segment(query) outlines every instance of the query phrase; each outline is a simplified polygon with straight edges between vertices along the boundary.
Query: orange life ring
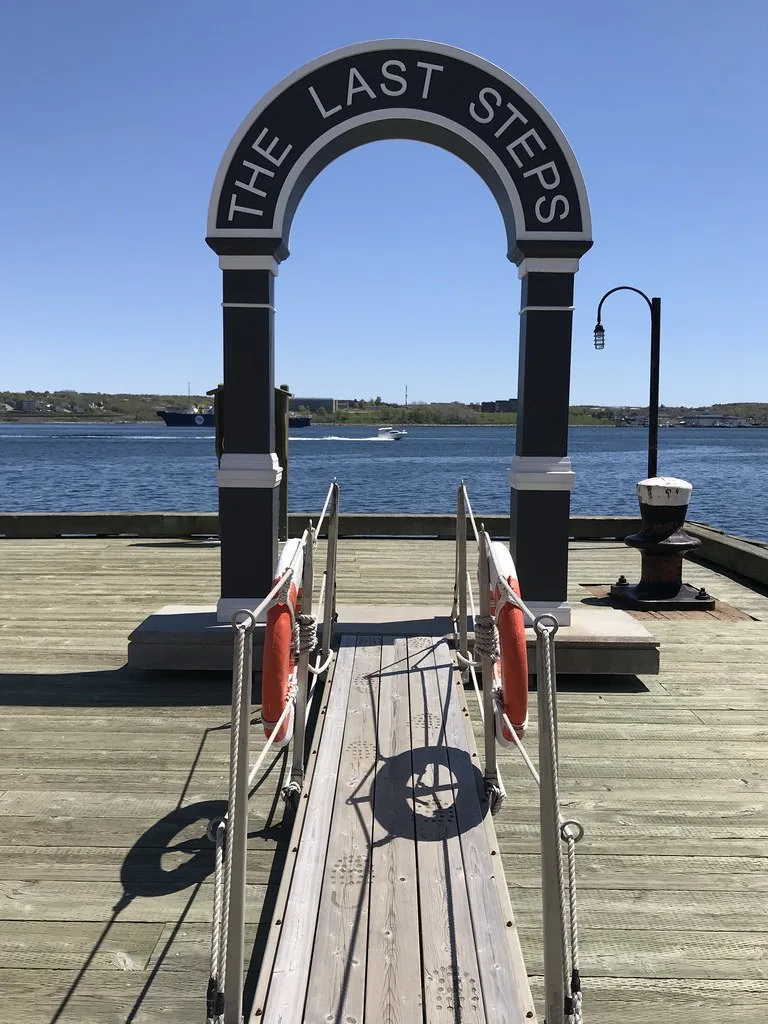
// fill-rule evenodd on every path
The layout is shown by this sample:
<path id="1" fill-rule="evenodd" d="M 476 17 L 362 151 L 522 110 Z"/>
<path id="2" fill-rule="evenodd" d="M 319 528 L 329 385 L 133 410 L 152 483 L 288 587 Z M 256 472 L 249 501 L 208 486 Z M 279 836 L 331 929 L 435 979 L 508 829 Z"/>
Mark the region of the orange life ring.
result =
<path id="1" fill-rule="evenodd" d="M 294 574 L 290 584 L 287 603 L 278 602 L 268 610 L 264 644 L 262 680 L 262 722 L 266 738 L 270 737 L 290 698 L 291 690 L 295 682 L 297 668 L 293 655 L 293 619 L 301 611 L 301 582 L 303 570 L 303 551 L 300 540 L 292 539 L 287 541 L 279 559 L 273 585 L 279 580 L 289 566 L 293 565 Z M 287 745 L 292 738 L 294 729 L 294 711 L 292 706 L 273 741 L 276 748 L 281 748 Z"/>
<path id="2" fill-rule="evenodd" d="M 514 562 L 508 548 L 502 543 L 493 541 L 490 545 L 489 572 L 490 600 L 490 613 L 497 618 L 500 647 L 500 658 L 494 665 L 494 688 L 500 687 L 503 708 L 518 737 L 524 736 L 528 723 L 528 665 L 524 618 L 522 611 L 508 601 L 504 601 L 504 594 L 499 584 L 499 578 L 504 579 L 514 592 L 520 597 L 520 589 Z M 498 712 L 496 724 L 496 737 L 503 746 L 514 746 L 514 740 Z"/>

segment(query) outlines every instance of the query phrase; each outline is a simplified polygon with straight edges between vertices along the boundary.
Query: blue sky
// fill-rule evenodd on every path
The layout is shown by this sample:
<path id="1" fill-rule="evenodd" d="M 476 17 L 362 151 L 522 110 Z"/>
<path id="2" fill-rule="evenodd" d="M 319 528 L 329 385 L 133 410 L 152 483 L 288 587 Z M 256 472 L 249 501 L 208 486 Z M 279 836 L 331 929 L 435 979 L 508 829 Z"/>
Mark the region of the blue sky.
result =
<path id="1" fill-rule="evenodd" d="M 647 402 L 649 331 L 646 305 L 626 292 L 605 305 L 606 349 L 596 353 L 591 341 L 597 301 L 606 289 L 627 282 L 663 299 L 661 402 L 669 405 L 768 400 L 768 360 L 764 359 L 768 233 L 766 100 L 768 96 L 768 6 L 761 0 L 693 4 L 692 0 L 651 0 L 634 5 L 590 0 L 523 5 L 492 0 L 479 4 L 417 0 L 247 3 L 230 0 L 29 0 L 4 5 L 0 35 L 0 390 L 73 388 L 109 392 L 203 392 L 221 378 L 220 271 L 204 240 L 207 205 L 217 165 L 242 118 L 265 92 L 300 65 L 332 49 L 369 38 L 412 37 L 439 40 L 477 53 L 508 71 L 540 99 L 561 125 L 580 163 L 591 200 L 595 243 L 577 275 L 571 402 L 639 405 Z M 516 394 L 519 285 L 495 202 L 478 176 L 451 154 L 413 142 L 384 142 L 357 149 L 326 168 L 307 191 L 293 223 L 290 258 L 281 265 L 276 292 L 277 378 L 298 393 L 402 400 L 406 384 L 410 399 L 470 401 Z"/>

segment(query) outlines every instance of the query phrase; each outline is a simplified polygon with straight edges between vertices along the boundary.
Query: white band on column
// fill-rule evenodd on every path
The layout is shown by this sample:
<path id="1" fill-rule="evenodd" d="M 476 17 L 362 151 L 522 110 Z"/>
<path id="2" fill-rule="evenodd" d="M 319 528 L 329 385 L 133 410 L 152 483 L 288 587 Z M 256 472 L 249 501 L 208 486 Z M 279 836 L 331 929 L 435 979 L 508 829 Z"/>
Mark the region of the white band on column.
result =
<path id="1" fill-rule="evenodd" d="M 518 277 L 521 279 L 531 272 L 542 273 L 566 273 L 575 274 L 579 268 L 579 258 L 535 257 L 526 257 L 518 265 Z"/>
<path id="2" fill-rule="evenodd" d="M 276 453 L 226 453 L 222 455 L 220 467 L 217 473 L 217 484 L 219 488 L 276 488 L 282 479 L 282 470 Z"/>
<path id="3" fill-rule="evenodd" d="M 217 621 L 220 623 L 231 623 L 233 614 L 244 609 L 254 613 L 258 606 L 264 599 L 263 597 L 251 598 L 228 598 L 220 597 L 217 603 Z M 264 609 L 256 620 L 259 623 L 265 623 L 267 618 L 268 609 Z"/>
<path id="4" fill-rule="evenodd" d="M 274 305 L 267 303 L 248 303 L 226 302 L 221 303 L 222 308 L 239 308 L 266 309 L 275 312 L 275 309 Z"/>
<path id="5" fill-rule="evenodd" d="M 221 270 L 267 270 L 271 272 L 273 276 L 278 276 L 278 262 L 273 256 L 265 255 L 219 255 L 219 265 Z"/>
<path id="6" fill-rule="evenodd" d="M 559 626 L 569 626 L 571 623 L 571 605 L 566 601 L 562 602 L 550 601 L 525 601 L 535 618 L 545 614 L 552 615 L 557 621 Z"/>
<path id="7" fill-rule="evenodd" d="M 561 312 L 571 312 L 575 309 L 573 305 L 565 306 L 528 305 L 520 309 L 520 314 L 531 312 L 536 312 L 543 311 L 550 312 L 554 311 Z"/>
<path id="8" fill-rule="evenodd" d="M 565 490 L 569 491 L 573 490 L 575 476 L 569 457 L 531 456 L 516 456 L 508 472 L 509 485 L 516 490 Z"/>

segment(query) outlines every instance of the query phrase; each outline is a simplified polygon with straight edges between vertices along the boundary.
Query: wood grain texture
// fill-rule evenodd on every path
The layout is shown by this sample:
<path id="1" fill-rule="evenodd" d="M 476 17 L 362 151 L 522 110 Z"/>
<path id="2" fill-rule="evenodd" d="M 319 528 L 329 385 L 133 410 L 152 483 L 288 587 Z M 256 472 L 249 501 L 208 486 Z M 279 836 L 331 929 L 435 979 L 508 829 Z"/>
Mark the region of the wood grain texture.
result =
<path id="1" fill-rule="evenodd" d="M 66 997 L 59 1021 L 104 1024 L 201 1018 L 207 974 L 211 859 L 201 852 L 206 806 L 222 797 L 227 768 L 228 676 L 144 674 L 124 667 L 128 633 L 161 604 L 187 602 L 191 592 L 212 603 L 218 595 L 219 549 L 195 543 L 150 543 L 126 539 L 0 540 L 0 786 L 3 828 L 1 858 L 4 955 L 28 966 L 0 968 L 0 991 L 13 996 L 14 1024 L 49 1024 Z M 768 741 L 768 595 L 710 567 L 685 562 L 684 577 L 753 620 L 656 620 L 652 628 L 662 645 L 659 677 L 560 680 L 561 786 L 565 805 L 588 829 L 578 849 L 585 1014 L 590 1024 L 737 1020 L 762 1022 L 766 995 L 763 865 L 768 866 Z M 451 607 L 454 546 L 440 541 L 341 540 L 339 548 L 339 600 L 351 603 L 431 603 Z M 514 751 L 500 751 L 500 764 L 510 797 L 494 824 L 535 993 L 540 993 L 540 936 L 538 925 L 536 792 Z M 282 766 L 279 760 L 252 798 L 250 935 L 268 926 L 289 832 L 282 824 Z M 612 583 L 620 573 L 639 578 L 639 556 L 618 542 L 576 542 L 570 546 L 570 601 L 590 597 L 581 584 Z M 116 919 L 101 946 L 97 938 L 112 920 L 126 864 L 130 883 L 145 889 Z M 145 950 L 144 937 L 163 934 L 149 969 L 121 969 L 118 951 L 136 968 Z M 176 892 L 145 888 L 153 878 Z M 254 946 L 252 970 L 257 971 L 262 946 Z M 119 932 L 118 925 L 148 930 Z M 473 694 L 468 703 L 477 725 Z"/>
<path id="2" fill-rule="evenodd" d="M 457 1022 L 483 1022 L 494 1019 L 486 1016 L 457 820 L 454 783 L 448 759 L 445 731 L 445 707 L 434 667 L 433 642 L 432 638 L 411 638 L 407 643 L 413 750 L 413 797 L 419 880 L 419 896 L 425 1019 L 432 1024 L 453 1024 Z"/>
<path id="3" fill-rule="evenodd" d="M 450 771 L 453 779 L 454 805 L 463 861 L 479 973 L 487 1019 L 499 1024 L 523 1024 L 531 1001 L 527 983 L 521 978 L 522 956 L 517 964 L 512 957 L 506 929 L 514 926 L 504 913 L 495 882 L 496 865 L 501 859 L 496 848 L 490 849 L 483 818 L 490 810 L 480 802 L 482 778 L 467 743 L 465 728 L 455 688 L 450 650 L 444 642 L 433 648 L 434 670 L 438 680 L 444 719 L 445 740 Z"/>
<path id="4" fill-rule="evenodd" d="M 363 1024 L 368 936 L 368 909 L 371 880 L 371 836 L 373 824 L 373 790 L 376 762 L 376 736 L 381 644 L 379 639 L 371 643 L 360 637 L 356 648 L 333 811 L 306 1003 L 303 1019 Z"/>
<path id="5" fill-rule="evenodd" d="M 355 639 L 342 638 L 323 729 L 323 741 L 319 751 L 314 774 L 307 798 L 309 802 L 294 871 L 290 897 L 281 926 L 281 934 L 263 1016 L 265 1024 L 288 1024 L 302 1021 L 322 887 L 323 877 L 343 741 L 345 721 L 355 657 Z"/>
<path id="6" fill-rule="evenodd" d="M 422 1024 L 421 958 L 414 947 L 414 914 L 418 905 L 416 852 L 412 803 L 404 795 L 411 781 L 411 729 L 406 640 L 384 639 L 382 645 L 378 714 L 378 739 L 372 857 L 372 877 L 370 898 L 368 966 L 366 981 L 366 1024 Z"/>

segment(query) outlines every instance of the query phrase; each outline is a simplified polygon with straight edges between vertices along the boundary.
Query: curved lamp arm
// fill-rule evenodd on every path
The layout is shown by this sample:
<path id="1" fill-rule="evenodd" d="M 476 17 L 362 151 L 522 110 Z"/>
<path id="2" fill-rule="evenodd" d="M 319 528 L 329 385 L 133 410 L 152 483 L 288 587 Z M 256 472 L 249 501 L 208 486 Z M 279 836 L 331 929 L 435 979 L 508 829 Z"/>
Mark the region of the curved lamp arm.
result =
<path id="1" fill-rule="evenodd" d="M 646 294 L 636 287 L 623 285 L 611 289 L 603 295 L 598 304 L 597 317 L 597 321 L 593 333 L 595 348 L 599 350 L 603 349 L 605 345 L 605 331 L 602 324 L 601 317 L 601 312 L 604 301 L 609 296 L 615 292 L 622 290 L 628 290 L 639 294 L 646 302 L 650 309 L 652 325 L 654 318 L 654 310 L 653 303 Z"/>
<path id="2" fill-rule="evenodd" d="M 601 321 L 601 312 L 602 306 L 606 298 L 615 292 L 622 290 L 630 290 L 640 295 L 646 302 L 650 310 L 652 310 L 652 305 L 651 301 L 647 295 L 639 289 L 632 286 L 621 285 L 611 289 L 603 295 L 598 305 L 597 318 L 599 324 Z"/>
<path id="3" fill-rule="evenodd" d="M 636 293 L 644 299 L 649 308 L 651 323 L 651 355 L 650 378 L 649 418 L 648 477 L 655 477 L 657 472 L 659 390 L 660 335 L 661 299 L 657 297 L 651 299 L 639 289 L 632 286 L 621 285 L 611 289 L 603 295 L 599 302 L 597 312 L 597 322 L 594 329 L 594 347 L 599 350 L 605 348 L 605 332 L 601 320 L 602 305 L 607 297 L 620 290 L 628 290 Z"/>

